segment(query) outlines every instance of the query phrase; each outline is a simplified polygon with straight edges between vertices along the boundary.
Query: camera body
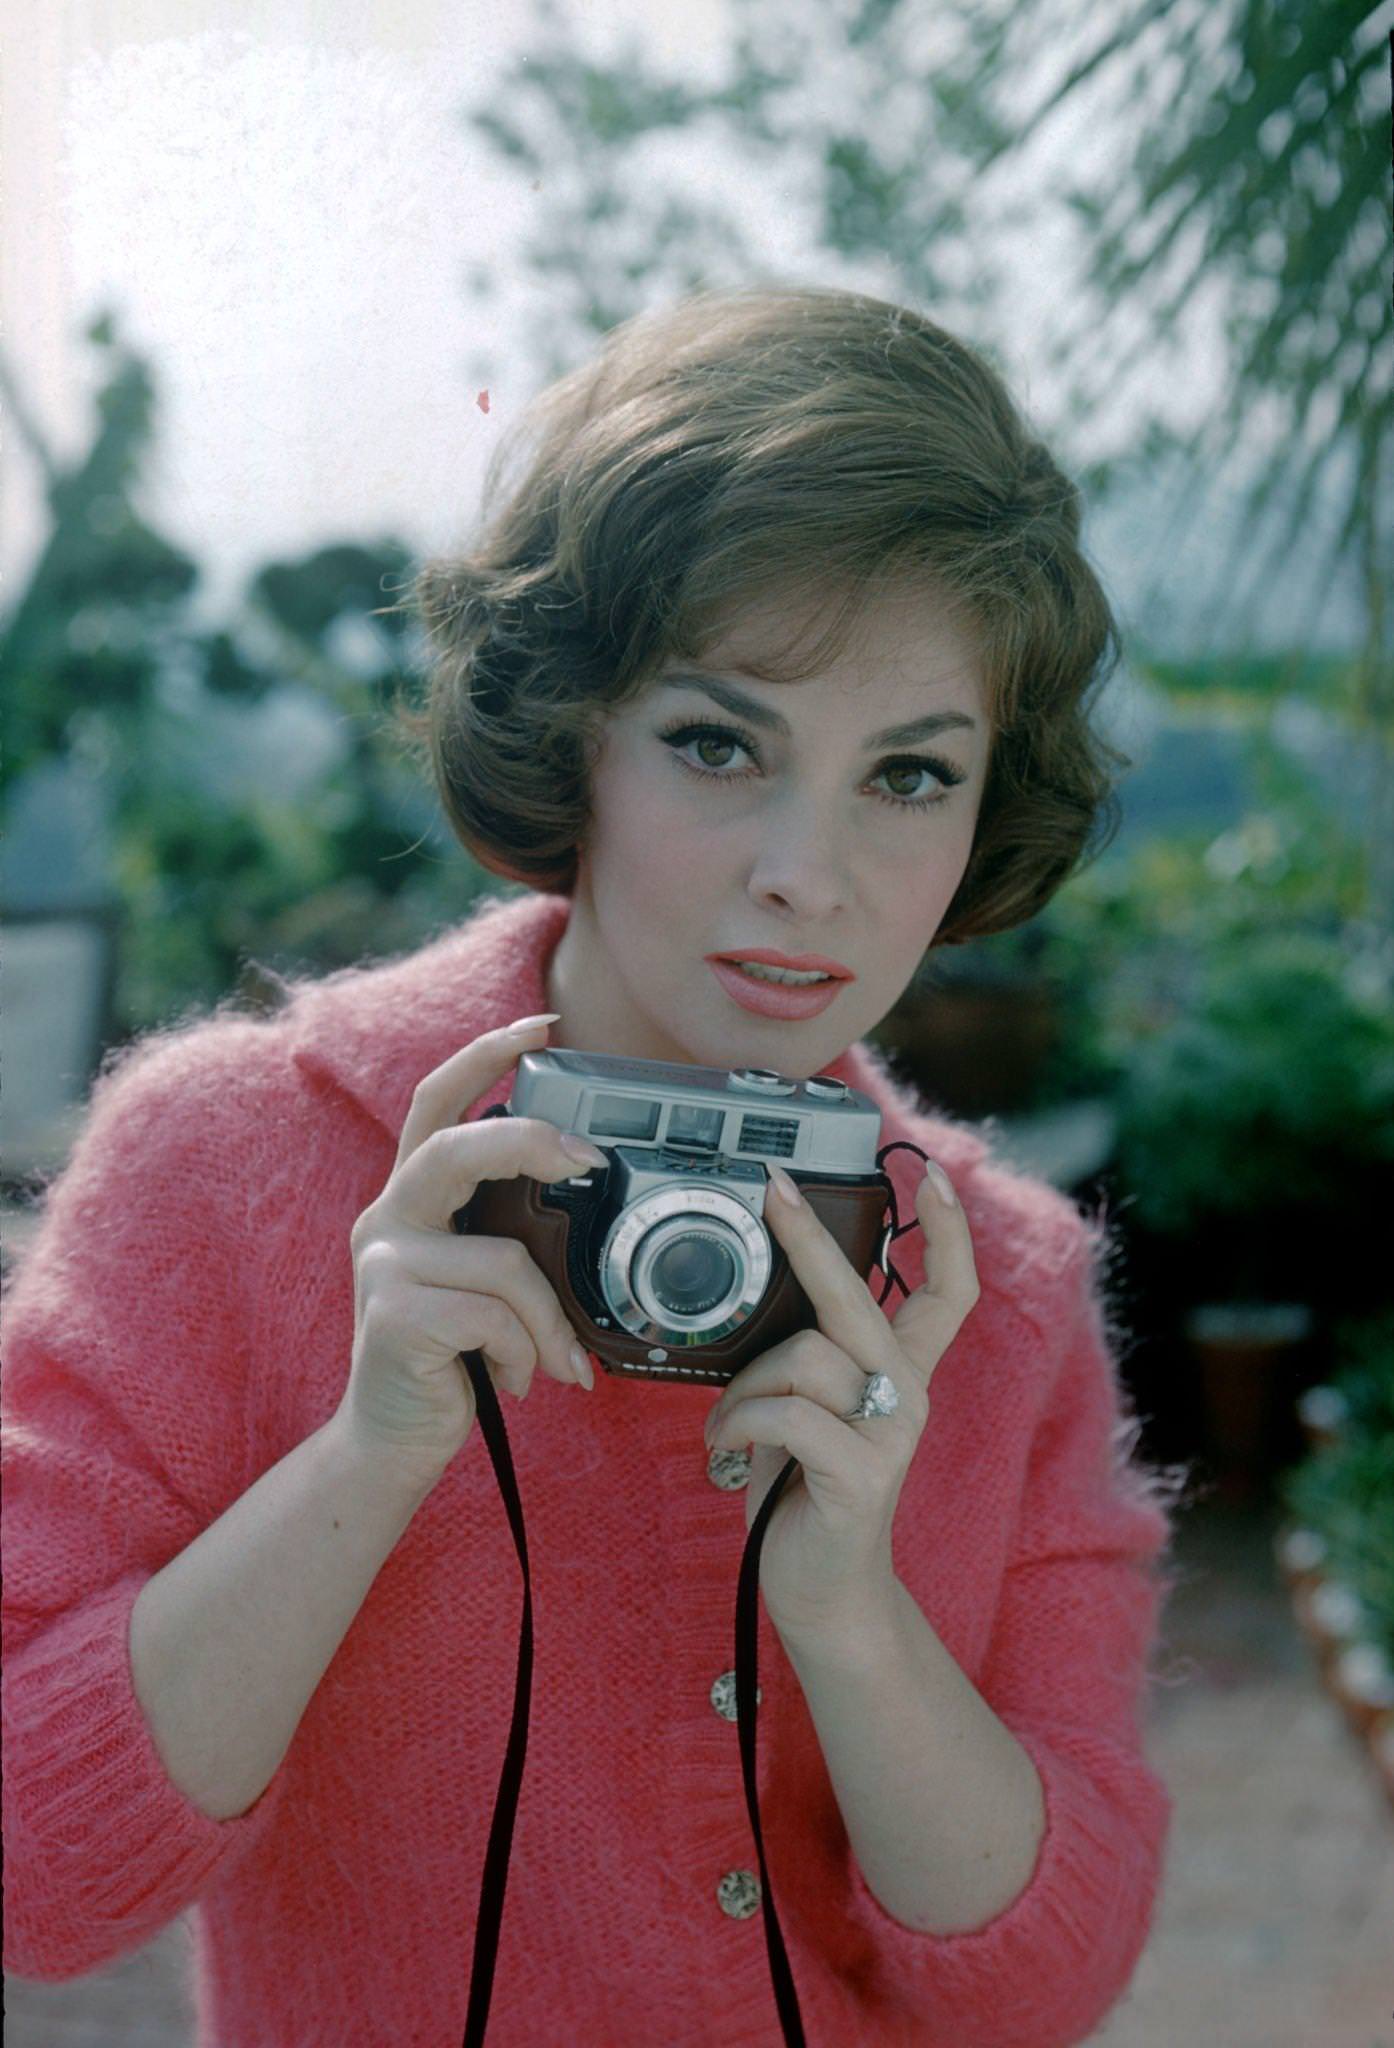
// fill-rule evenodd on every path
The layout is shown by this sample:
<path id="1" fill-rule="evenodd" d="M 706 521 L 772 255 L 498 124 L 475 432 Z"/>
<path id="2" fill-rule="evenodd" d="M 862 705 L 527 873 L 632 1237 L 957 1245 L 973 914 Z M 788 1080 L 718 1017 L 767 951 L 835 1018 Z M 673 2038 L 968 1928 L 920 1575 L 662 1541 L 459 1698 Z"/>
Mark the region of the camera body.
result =
<path id="1" fill-rule="evenodd" d="M 508 1107 L 490 1113 L 530 1116 L 583 1134 L 605 1154 L 609 1164 L 545 1186 L 526 1175 L 480 1183 L 470 1201 L 451 1218 L 456 1231 L 519 1239 L 549 1280 L 581 1340 L 611 1374 L 724 1386 L 749 1359 L 802 1328 L 816 1327 L 816 1313 L 764 1218 L 771 1162 L 787 1171 L 853 1267 L 866 1278 L 875 1264 L 891 1187 L 877 1163 L 882 1117 L 870 1097 L 827 1075 L 797 1081 L 765 1068 L 723 1069 L 549 1048 L 519 1057 Z"/>

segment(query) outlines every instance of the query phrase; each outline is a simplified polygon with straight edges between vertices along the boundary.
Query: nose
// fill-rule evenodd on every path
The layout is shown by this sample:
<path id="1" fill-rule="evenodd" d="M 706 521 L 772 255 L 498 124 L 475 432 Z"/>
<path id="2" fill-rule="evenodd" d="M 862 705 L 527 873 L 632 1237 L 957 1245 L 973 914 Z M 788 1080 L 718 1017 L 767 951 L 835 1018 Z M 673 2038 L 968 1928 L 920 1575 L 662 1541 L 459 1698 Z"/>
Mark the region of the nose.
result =
<path id="1" fill-rule="evenodd" d="M 760 835 L 751 863 L 747 889 L 752 901 L 766 907 L 773 905 L 788 912 L 802 926 L 810 928 L 834 918 L 851 903 L 851 885 L 843 853 L 843 830 L 823 808 L 797 800 L 770 806 L 761 818 Z"/>

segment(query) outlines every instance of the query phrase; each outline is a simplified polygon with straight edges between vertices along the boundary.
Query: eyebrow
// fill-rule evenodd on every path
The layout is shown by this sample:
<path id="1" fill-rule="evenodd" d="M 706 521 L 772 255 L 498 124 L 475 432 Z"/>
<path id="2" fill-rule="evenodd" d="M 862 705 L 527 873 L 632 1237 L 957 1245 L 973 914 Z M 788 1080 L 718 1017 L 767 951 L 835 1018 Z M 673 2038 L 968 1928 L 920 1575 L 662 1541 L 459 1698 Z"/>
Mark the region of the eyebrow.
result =
<path id="1" fill-rule="evenodd" d="M 788 738 L 792 729 L 783 716 L 749 694 L 716 677 L 697 672 L 679 672 L 661 676 L 658 680 L 668 687 L 701 691 L 731 713 L 744 716 L 753 723 Z M 910 722 L 886 728 L 867 737 L 863 745 L 868 752 L 882 745 L 905 744 L 952 728 L 976 729 L 976 720 L 960 711 L 940 711 Z"/>

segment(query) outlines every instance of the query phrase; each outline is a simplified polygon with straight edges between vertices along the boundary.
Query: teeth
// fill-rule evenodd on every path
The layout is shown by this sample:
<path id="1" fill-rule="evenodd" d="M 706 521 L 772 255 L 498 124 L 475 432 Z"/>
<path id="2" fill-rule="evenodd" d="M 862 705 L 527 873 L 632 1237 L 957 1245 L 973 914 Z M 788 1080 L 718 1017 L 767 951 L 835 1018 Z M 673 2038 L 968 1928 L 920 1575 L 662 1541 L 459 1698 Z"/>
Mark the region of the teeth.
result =
<path id="1" fill-rule="evenodd" d="M 757 979 L 786 983 L 792 985 L 809 985 L 832 978 L 820 972 L 795 970 L 758 963 L 740 961 L 735 963 L 743 973 Z"/>

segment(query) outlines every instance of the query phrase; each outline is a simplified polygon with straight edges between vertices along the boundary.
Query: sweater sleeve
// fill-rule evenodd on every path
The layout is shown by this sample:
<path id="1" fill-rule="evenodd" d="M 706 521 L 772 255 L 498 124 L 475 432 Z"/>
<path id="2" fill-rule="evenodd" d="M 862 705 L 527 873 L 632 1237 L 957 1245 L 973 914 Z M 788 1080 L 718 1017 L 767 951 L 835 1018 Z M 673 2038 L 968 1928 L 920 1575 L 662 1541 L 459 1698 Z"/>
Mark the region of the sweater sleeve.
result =
<path id="1" fill-rule="evenodd" d="M 923 2038 L 971 2048 L 1067 2048 L 1090 2037 L 1126 1990 L 1149 1934 L 1170 1823 L 1170 1795 L 1144 1757 L 1139 1708 L 1162 1603 L 1172 1582 L 1154 1566 L 1171 1533 L 1159 1475 L 1131 1460 L 1138 1426 L 1120 1389 L 1094 1272 L 1094 1240 L 1081 1216 L 1055 1212 L 1064 1245 L 1040 1320 L 1040 1345 L 1053 1370 L 1028 1448 L 1019 1515 L 978 1690 L 1036 1763 L 1047 1817 L 1033 1873 L 1015 1900 L 983 1928 L 941 1937 L 908 1928 L 883 1909 L 849 1852 L 848 1879 L 855 1914 L 884 1967 L 886 2003 L 923 2029 Z"/>
<path id="2" fill-rule="evenodd" d="M 248 1317 L 240 1279 L 248 1230 L 248 1135 L 263 1026 L 250 1019 L 222 1019 L 144 1040 L 96 1082 L 84 1128 L 65 1169 L 48 1189 L 39 1227 L 7 1292 L 3 1378 L 3 1827 L 6 1859 L 4 1965 L 20 1976 L 54 1982 L 90 1972 L 150 1940 L 271 1826 L 284 1785 L 280 1772 L 247 1814 L 217 1822 L 184 1798 L 165 1773 L 134 1692 L 127 1647 L 130 1613 L 141 1587 L 252 1483 L 245 1426 Z"/>

